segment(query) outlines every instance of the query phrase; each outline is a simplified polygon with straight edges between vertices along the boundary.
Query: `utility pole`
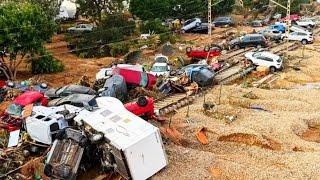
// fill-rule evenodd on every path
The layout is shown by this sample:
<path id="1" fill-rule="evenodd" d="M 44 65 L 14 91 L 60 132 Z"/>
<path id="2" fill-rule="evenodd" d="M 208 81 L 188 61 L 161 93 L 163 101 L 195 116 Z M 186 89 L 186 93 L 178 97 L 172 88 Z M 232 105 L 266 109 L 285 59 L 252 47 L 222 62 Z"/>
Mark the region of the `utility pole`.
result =
<path id="1" fill-rule="evenodd" d="M 212 0 L 208 0 L 208 34 L 210 38 L 212 34 L 212 6 L 214 6 L 223 1 L 225 0 L 220 0 L 213 4 L 212 5 Z"/>
<path id="2" fill-rule="evenodd" d="M 285 6 L 273 0 L 269 0 L 273 3 L 285 9 L 286 9 L 286 18 L 285 23 L 286 21 L 286 30 L 285 32 L 287 39 L 286 41 L 289 42 L 288 38 L 290 31 L 291 22 L 290 17 L 291 4 L 291 0 L 288 0 L 287 2 L 287 6 Z M 286 58 L 288 58 L 288 54 L 289 48 L 288 42 L 286 48 L 286 54 L 285 52 Z"/>
<path id="3" fill-rule="evenodd" d="M 212 5 L 212 0 L 208 0 L 208 34 L 211 38 L 212 32 L 212 8 L 210 7 L 212 7 L 211 3 Z"/>

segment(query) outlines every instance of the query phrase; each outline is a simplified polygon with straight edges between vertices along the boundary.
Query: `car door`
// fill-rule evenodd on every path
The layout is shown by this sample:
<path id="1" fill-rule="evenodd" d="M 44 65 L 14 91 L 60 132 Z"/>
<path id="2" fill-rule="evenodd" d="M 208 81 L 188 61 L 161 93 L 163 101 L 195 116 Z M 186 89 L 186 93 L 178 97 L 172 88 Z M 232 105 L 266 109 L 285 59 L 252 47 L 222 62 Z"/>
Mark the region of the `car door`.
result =
<path id="1" fill-rule="evenodd" d="M 273 65 L 273 60 L 272 59 L 268 57 L 263 57 L 262 55 L 261 60 L 262 58 L 261 64 L 262 66 L 269 67 Z"/>
<path id="2" fill-rule="evenodd" d="M 257 46 L 258 42 L 258 37 L 252 36 L 249 38 L 249 44 L 248 42 L 249 46 L 253 47 L 251 46 Z"/>
<path id="3" fill-rule="evenodd" d="M 240 45 L 241 47 L 245 47 L 250 46 L 250 37 L 248 36 L 244 36 L 241 41 Z"/>
<path id="4" fill-rule="evenodd" d="M 298 33 L 296 32 L 292 32 L 294 33 L 289 34 L 289 38 L 287 39 L 292 40 L 298 40 L 299 38 Z"/>

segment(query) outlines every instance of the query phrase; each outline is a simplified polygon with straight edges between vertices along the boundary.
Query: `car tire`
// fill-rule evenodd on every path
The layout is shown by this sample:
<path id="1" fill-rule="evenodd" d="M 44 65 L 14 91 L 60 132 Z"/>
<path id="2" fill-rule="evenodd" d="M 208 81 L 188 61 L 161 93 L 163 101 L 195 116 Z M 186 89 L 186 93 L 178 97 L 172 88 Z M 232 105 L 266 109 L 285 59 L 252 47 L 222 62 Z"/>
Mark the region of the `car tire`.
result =
<path id="1" fill-rule="evenodd" d="M 270 72 L 272 73 L 276 72 L 276 68 L 273 66 L 270 67 Z"/>
<path id="2" fill-rule="evenodd" d="M 304 39 L 300 42 L 304 45 L 306 45 L 307 44 L 307 40 L 305 39 Z"/>
<path id="3" fill-rule="evenodd" d="M 187 47 L 186 50 L 187 53 L 189 53 L 193 50 L 192 49 L 191 47 Z"/>
<path id="4" fill-rule="evenodd" d="M 148 102 L 147 98 L 145 96 L 141 96 L 139 97 L 138 98 L 137 103 L 140 107 L 144 107 L 147 106 Z"/>
<path id="5" fill-rule="evenodd" d="M 249 64 L 249 66 L 253 66 L 253 62 L 251 60 L 247 60 L 247 61 Z"/>
<path id="6" fill-rule="evenodd" d="M 239 48 L 240 50 L 240 46 L 238 45 L 234 45 L 234 49 L 238 50 Z"/>
<path id="7" fill-rule="evenodd" d="M 209 46 L 205 46 L 204 49 L 205 52 L 209 52 L 210 49 Z"/>
<path id="8" fill-rule="evenodd" d="M 185 34 L 185 30 L 182 29 L 181 32 L 181 34 Z"/>
<path id="9" fill-rule="evenodd" d="M 198 21 L 196 24 L 196 27 L 199 27 L 200 25 L 200 23 Z"/>

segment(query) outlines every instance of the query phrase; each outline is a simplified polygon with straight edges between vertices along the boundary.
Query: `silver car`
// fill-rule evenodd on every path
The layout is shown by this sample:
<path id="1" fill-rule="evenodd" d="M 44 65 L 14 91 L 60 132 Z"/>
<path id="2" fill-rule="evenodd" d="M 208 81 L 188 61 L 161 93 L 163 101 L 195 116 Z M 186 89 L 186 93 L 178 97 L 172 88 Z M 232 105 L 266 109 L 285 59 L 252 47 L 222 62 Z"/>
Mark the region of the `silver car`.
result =
<path id="1" fill-rule="evenodd" d="M 91 32 L 93 29 L 93 25 L 89 24 L 79 24 L 75 26 L 67 29 L 67 32 L 72 33 L 78 33 L 87 32 Z"/>

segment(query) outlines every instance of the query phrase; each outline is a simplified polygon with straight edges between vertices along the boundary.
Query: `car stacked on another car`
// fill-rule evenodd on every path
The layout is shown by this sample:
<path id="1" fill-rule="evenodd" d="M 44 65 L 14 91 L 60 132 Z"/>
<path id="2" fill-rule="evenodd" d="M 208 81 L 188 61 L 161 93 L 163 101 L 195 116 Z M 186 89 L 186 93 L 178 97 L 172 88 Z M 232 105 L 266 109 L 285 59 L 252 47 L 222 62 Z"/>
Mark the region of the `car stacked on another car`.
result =
<path id="1" fill-rule="evenodd" d="M 194 19 L 189 19 L 185 21 L 182 28 L 181 29 L 181 33 L 184 33 L 192 29 L 201 25 L 201 19 L 199 18 L 192 18 Z"/>
<path id="2" fill-rule="evenodd" d="M 260 34 L 248 34 L 243 36 L 242 36 L 239 38 L 234 39 L 229 42 L 229 45 L 231 49 L 236 49 L 250 47 L 262 48 L 263 47 L 268 47 L 268 42 L 264 36 Z"/>
<path id="3" fill-rule="evenodd" d="M 309 28 L 314 28 L 316 25 L 317 24 L 313 21 L 309 19 L 301 19 L 297 21 L 295 21 L 295 25 L 296 24 L 302 27 Z"/>

